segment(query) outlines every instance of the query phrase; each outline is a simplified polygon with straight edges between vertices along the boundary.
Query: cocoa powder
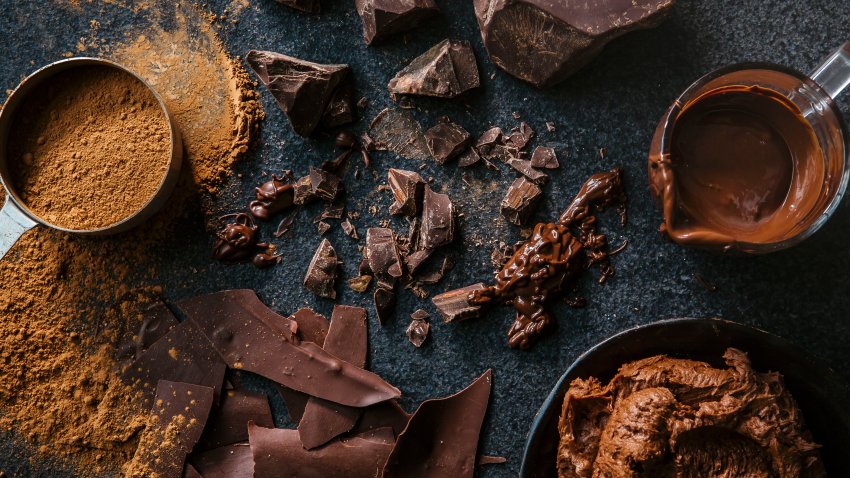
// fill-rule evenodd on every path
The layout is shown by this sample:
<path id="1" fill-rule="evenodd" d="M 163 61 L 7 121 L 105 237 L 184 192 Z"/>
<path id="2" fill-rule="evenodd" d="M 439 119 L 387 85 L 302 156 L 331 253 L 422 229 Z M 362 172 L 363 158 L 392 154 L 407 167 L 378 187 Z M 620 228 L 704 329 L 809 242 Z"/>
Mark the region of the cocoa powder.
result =
<path id="1" fill-rule="evenodd" d="M 157 191 L 168 169 L 171 146 L 170 132 L 167 119 L 157 100 L 144 84 L 129 74 L 114 67 L 93 65 L 73 68 L 61 72 L 39 84 L 27 97 L 27 101 L 15 113 L 9 137 L 14 139 L 8 146 L 8 155 L 15 189 L 28 208 L 37 216 L 49 223 L 71 230 L 92 230 L 111 226 L 141 210 Z"/>

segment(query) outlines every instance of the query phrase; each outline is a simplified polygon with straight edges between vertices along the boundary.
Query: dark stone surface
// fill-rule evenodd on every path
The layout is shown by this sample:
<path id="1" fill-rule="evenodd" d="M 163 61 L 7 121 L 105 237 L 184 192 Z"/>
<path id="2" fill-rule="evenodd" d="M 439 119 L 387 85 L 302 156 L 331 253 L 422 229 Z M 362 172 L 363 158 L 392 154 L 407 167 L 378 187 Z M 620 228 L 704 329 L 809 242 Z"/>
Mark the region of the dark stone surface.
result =
<path id="1" fill-rule="evenodd" d="M 378 327 L 370 294 L 356 295 L 344 283 L 356 274 L 361 255 L 336 222 L 328 236 L 344 262 L 337 303 L 365 306 L 370 310 L 370 368 L 404 391 L 402 403 L 409 411 L 426 398 L 451 394 L 467 385 L 489 367 L 494 367 L 493 397 L 481 444 L 481 452 L 508 456 L 509 464 L 490 466 L 480 476 L 517 476 L 520 454 L 531 419 L 563 370 L 584 350 L 616 332 L 635 325 L 676 316 L 717 316 L 757 326 L 789 338 L 842 371 L 850 360 L 850 324 L 843 312 L 850 304 L 846 289 L 850 279 L 850 206 L 846 202 L 820 234 L 791 250 L 762 257 L 727 257 L 684 249 L 661 240 L 657 232 L 660 216 L 647 194 L 646 155 L 656 122 L 674 97 L 698 76 L 728 63 L 757 60 L 778 62 L 807 72 L 850 35 L 850 13 L 844 0 L 683 0 L 674 8 L 671 18 L 658 29 L 633 33 L 610 44 L 599 58 L 553 90 L 539 91 L 497 69 L 485 56 L 470 1 L 438 1 L 445 14 L 408 35 L 373 48 L 363 44 L 360 20 L 351 1 L 327 0 L 320 15 L 303 15 L 271 0 L 255 0 L 234 19 L 222 22 L 221 36 L 236 57 L 253 48 L 276 51 L 313 61 L 351 64 L 359 92 L 369 97 L 371 104 L 355 128 L 360 132 L 378 111 L 392 104 L 386 89 L 387 81 L 409 61 L 445 37 L 472 41 L 481 70 L 482 87 L 459 101 L 416 98 L 417 116 L 427 129 L 445 113 L 476 136 L 493 123 L 507 130 L 519 123 L 510 114 L 515 111 L 539 133 L 531 145 L 555 146 L 563 167 L 552 171 L 537 218 L 556 218 L 588 175 L 618 165 L 624 166 L 630 202 L 630 225 L 620 230 L 612 213 L 602 218 L 615 246 L 628 237 L 631 245 L 613 260 L 618 275 L 601 287 L 588 275 L 581 285 L 590 305 L 581 311 L 557 306 L 558 332 L 528 353 L 507 349 L 505 334 L 513 312 L 504 307 L 477 321 L 448 325 L 440 323 L 430 302 L 401 292 L 395 320 Z M 270 306 L 286 314 L 308 305 L 329 316 L 333 303 L 310 295 L 300 284 L 309 260 L 320 240 L 311 221 L 323 207 L 315 203 L 301 213 L 292 236 L 277 241 L 284 263 L 263 272 L 249 265 L 225 266 L 209 259 L 213 238 L 204 232 L 200 215 L 182 227 L 180 237 L 164 245 L 158 268 L 168 301 L 225 288 L 253 287 Z M 135 17 L 129 10 L 95 0 L 76 9 L 63 2 L 5 1 L 0 13 L 0 90 L 12 89 L 26 74 L 74 49 L 79 38 L 89 34 L 89 20 L 100 21 L 98 35 L 107 45 L 155 20 L 143 10 Z M 470 171 L 470 187 L 460 179 L 464 169 L 429 161 L 421 175 L 436 178 L 437 190 L 449 193 L 461 213 L 459 240 L 450 249 L 458 264 L 442 284 L 426 287 L 432 294 L 491 278 L 490 253 L 496 240 L 516 241 L 519 230 L 502 219 L 497 206 L 515 175 L 504 166 L 501 175 L 480 165 Z M 246 206 L 264 171 L 294 170 L 297 176 L 335 156 L 332 138 L 305 141 L 295 134 L 269 94 L 262 92 L 267 118 L 254 153 L 237 167 L 217 205 L 228 212 Z M 373 190 L 386 180 L 386 168 L 417 169 L 419 163 L 376 152 L 373 167 L 356 182 L 351 168 L 346 175 L 348 206 L 364 214 L 356 224 L 363 242 L 366 229 L 387 216 L 392 194 Z M 0 443 L 0 469 L 12 476 L 69 476 L 59 468 L 30 465 L 26 448 L 8 437 Z M 417 351 L 404 337 L 409 313 L 421 307 L 432 313 L 432 338 Z M 280 398 L 262 381 L 249 376 L 251 387 L 269 392 L 279 426 L 289 426 Z M 720 286 L 718 292 L 709 294 L 691 275 L 697 271 Z M 221 13 L 229 2 L 212 0 L 209 8 Z M 263 237 L 270 238 L 276 224 L 262 225 Z M 392 219 L 397 231 L 406 231 L 403 218 Z M 371 203 L 380 206 L 376 217 L 367 212 Z M 548 133 L 544 122 L 554 121 L 557 131 Z M 597 152 L 602 146 L 608 152 L 603 160 Z M 839 103 L 849 112 L 846 98 Z"/>

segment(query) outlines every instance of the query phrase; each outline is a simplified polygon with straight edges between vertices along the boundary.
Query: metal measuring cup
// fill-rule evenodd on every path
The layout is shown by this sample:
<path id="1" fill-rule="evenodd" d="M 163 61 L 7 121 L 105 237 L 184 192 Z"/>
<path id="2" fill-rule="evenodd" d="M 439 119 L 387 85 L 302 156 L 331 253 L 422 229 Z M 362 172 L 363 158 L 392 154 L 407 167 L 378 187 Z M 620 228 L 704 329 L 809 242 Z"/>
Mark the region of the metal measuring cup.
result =
<path id="1" fill-rule="evenodd" d="M 100 58 L 78 57 L 58 61 L 43 67 L 24 79 L 8 98 L 0 114 L 0 182 L 6 192 L 6 199 L 0 211 L 0 258 L 1 260 L 23 234 L 38 225 L 82 236 L 101 236 L 119 233 L 140 225 L 164 205 L 177 183 L 182 160 L 182 143 L 179 131 L 163 100 L 145 80 L 120 64 Z M 144 85 L 156 99 L 168 123 L 171 145 L 168 165 L 157 190 L 148 200 L 143 207 L 121 221 L 103 228 L 87 230 L 66 229 L 51 223 L 41 218 L 28 208 L 15 189 L 10 173 L 9 163 L 18 159 L 8 156 L 8 143 L 15 140 L 8 137 L 18 107 L 25 103 L 29 94 L 39 85 L 60 72 L 85 66 L 104 66 L 122 71 L 134 77 Z"/>

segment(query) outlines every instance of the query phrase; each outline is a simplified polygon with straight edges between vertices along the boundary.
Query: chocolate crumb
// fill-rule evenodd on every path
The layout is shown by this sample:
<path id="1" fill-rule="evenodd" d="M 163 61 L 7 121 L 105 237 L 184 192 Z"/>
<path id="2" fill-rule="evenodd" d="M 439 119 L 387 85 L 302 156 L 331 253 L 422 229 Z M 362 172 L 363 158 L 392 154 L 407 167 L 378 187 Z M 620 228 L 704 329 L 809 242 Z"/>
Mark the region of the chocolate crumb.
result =
<path id="1" fill-rule="evenodd" d="M 536 184 L 545 184 L 549 177 L 546 174 L 534 169 L 531 164 L 532 161 L 512 158 L 508 161 L 508 165 Z"/>
<path id="2" fill-rule="evenodd" d="M 330 224 L 324 221 L 318 221 L 317 224 L 317 228 L 319 236 L 322 236 L 329 232 L 331 228 Z"/>
<path id="3" fill-rule="evenodd" d="M 408 171 L 390 168 L 388 171 L 388 184 L 393 193 L 395 200 L 394 204 L 390 206 L 389 210 L 390 214 L 403 214 L 407 216 L 413 216 L 418 213 L 422 199 L 425 182 L 419 174 L 415 172 Z"/>
<path id="4" fill-rule="evenodd" d="M 341 228 L 343 229 L 344 233 L 350 237 L 355 240 L 359 240 L 359 236 L 355 227 L 347 217 L 341 224 Z"/>

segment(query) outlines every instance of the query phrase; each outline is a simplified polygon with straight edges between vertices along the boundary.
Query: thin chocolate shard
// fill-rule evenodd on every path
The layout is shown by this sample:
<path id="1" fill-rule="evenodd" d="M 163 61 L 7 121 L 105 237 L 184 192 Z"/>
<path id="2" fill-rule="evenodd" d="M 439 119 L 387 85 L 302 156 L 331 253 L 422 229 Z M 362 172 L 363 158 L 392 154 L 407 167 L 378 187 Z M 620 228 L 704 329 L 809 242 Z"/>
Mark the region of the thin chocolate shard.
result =
<path id="1" fill-rule="evenodd" d="M 554 148 L 539 146 L 534 149 L 531 158 L 531 166 L 537 168 L 556 169 L 560 166 Z"/>
<path id="2" fill-rule="evenodd" d="M 421 126 L 415 119 L 410 111 L 403 109 L 395 109 L 387 108 L 382 111 L 374 118 L 369 127 L 373 141 L 372 146 L 375 150 L 393 152 L 407 159 L 424 161 L 429 159 L 430 155 Z"/>
<path id="3" fill-rule="evenodd" d="M 266 478 L 288 478 L 311 477 L 334 478 L 373 478 L 379 475 L 393 446 L 393 436 L 391 430 L 384 429 L 332 442 L 325 446 L 315 450 L 307 451 L 302 447 L 297 430 L 266 428 L 248 424 L 250 446 L 254 459 L 254 476 Z"/>
<path id="4" fill-rule="evenodd" d="M 414 0 L 410 1 L 388 0 L 355 0 L 355 6 L 358 14 L 361 18 L 363 23 L 364 37 L 365 42 L 370 45 L 381 41 L 393 35 L 413 29 L 427 19 L 437 15 L 440 11 L 433 0 Z"/>
<path id="5" fill-rule="evenodd" d="M 313 196 L 328 203 L 332 203 L 339 195 L 342 187 L 341 180 L 335 175 L 323 170 L 310 167 L 309 174 L 311 188 Z"/>
<path id="6" fill-rule="evenodd" d="M 430 325 L 427 320 L 421 319 L 413 319 L 406 330 L 406 334 L 409 340 L 415 347 L 420 348 L 428 338 L 430 331 Z"/>
<path id="7" fill-rule="evenodd" d="M 151 410 L 147 428 L 141 434 L 137 448 L 128 469 L 133 471 L 125 475 L 129 478 L 147 478 L 153 476 L 164 478 L 182 478 L 186 458 L 200 438 L 214 401 L 214 392 L 212 388 L 199 385 L 162 380 L 157 383 L 155 399 Z"/>
<path id="8" fill-rule="evenodd" d="M 512 158 L 508 161 L 508 165 L 536 184 L 545 184 L 549 177 L 546 174 L 534 169 L 531 165 L 531 161 L 520 159 Z"/>
<path id="9" fill-rule="evenodd" d="M 330 224 L 324 221 L 319 221 L 317 224 L 317 231 L 320 237 L 321 236 L 322 236 L 329 232 L 331 228 Z"/>
<path id="10" fill-rule="evenodd" d="M 310 175 L 309 174 L 298 179 L 294 185 L 294 195 L 293 202 L 297 205 L 304 205 L 316 199 L 316 196 L 313 191 Z"/>
<path id="11" fill-rule="evenodd" d="M 507 462 L 507 458 L 499 456 L 479 455 L 477 461 L 476 466 L 482 466 L 498 464 L 503 464 Z"/>
<path id="12" fill-rule="evenodd" d="M 446 323 L 464 320 L 480 316 L 481 306 L 471 304 L 469 300 L 470 294 L 474 291 L 484 289 L 484 283 L 478 283 L 466 287 L 446 292 L 433 297 L 432 301 Z"/>
<path id="13" fill-rule="evenodd" d="M 345 206 L 344 204 L 335 204 L 327 203 L 320 216 L 320 219 L 342 219 L 344 214 Z M 336 177 L 337 181 L 340 178 Z"/>
<path id="14" fill-rule="evenodd" d="M 326 351 L 356 366 L 363 368 L 366 364 L 368 345 L 367 314 L 365 308 L 336 305 L 333 310 L 330 329 L 324 345 Z M 361 409 L 344 406 L 316 398 L 311 398 L 298 425 L 299 436 L 305 449 L 310 450 L 323 445 L 334 438 L 352 429 L 360 416 Z"/>
<path id="15" fill-rule="evenodd" d="M 376 310 L 376 314 L 380 324 L 382 325 L 387 322 L 392 315 L 395 307 L 396 299 L 396 295 L 393 290 L 379 286 L 374 289 L 373 298 Z"/>
<path id="16" fill-rule="evenodd" d="M 426 311 L 422 309 L 417 309 L 416 311 L 411 314 L 411 319 L 414 320 L 425 320 L 429 318 L 430 318 L 430 314 Z"/>
<path id="17" fill-rule="evenodd" d="M 475 470 L 479 437 L 489 402 L 492 383 L 492 370 L 487 370 L 483 375 L 461 392 L 446 398 L 427 400 L 420 405 L 399 437 L 388 458 L 382 474 L 383 478 L 418 478 L 472 478 Z"/>
<path id="18" fill-rule="evenodd" d="M 354 291 L 361 294 L 367 291 L 372 279 L 372 275 L 364 274 L 353 278 L 349 279 L 348 283 L 350 288 Z"/>
<path id="19" fill-rule="evenodd" d="M 173 328 L 165 335 L 154 343 L 121 373 L 122 380 L 138 385 L 148 393 L 152 395 L 158 382 L 162 380 L 187 383 L 214 388 L 216 398 L 221 394 L 226 367 L 216 352 L 203 337 L 201 331 L 190 322 L 182 322 Z"/>
<path id="20" fill-rule="evenodd" d="M 308 308 L 301 308 L 288 318 L 290 321 L 294 321 L 297 324 L 298 334 L 301 339 L 307 341 L 312 342 L 322 347 L 329 329 L 329 322 L 325 317 Z"/>
<path id="21" fill-rule="evenodd" d="M 134 336 L 126 338 L 117 348 L 116 359 L 126 365 L 127 361 L 136 360 L 154 343 L 178 325 L 179 321 L 162 301 L 158 300 L 151 305 L 146 307 L 141 313 L 141 321 L 138 332 Z"/>
<path id="22" fill-rule="evenodd" d="M 309 290 L 318 296 L 330 299 L 336 299 L 335 283 L 338 273 L 338 268 L 339 262 L 335 250 L 327 239 L 323 239 L 319 246 L 310 263 L 304 281 L 304 286 Z"/>
<path id="23" fill-rule="evenodd" d="M 456 41 L 445 39 L 415 59 L 406 67 L 397 73 L 395 77 L 388 84 L 389 91 L 393 94 L 403 94 L 429 96 L 447 98 L 453 98 L 480 85 L 478 68 L 474 54 L 469 41 Z"/>
<path id="24" fill-rule="evenodd" d="M 426 184 L 423 201 L 422 223 L 419 240 L 419 249 L 432 250 L 450 244 L 454 238 L 454 214 L 453 205 L 448 195 L 434 192 Z"/>
<path id="25" fill-rule="evenodd" d="M 392 229 L 386 228 L 368 228 L 366 236 L 366 247 L 364 251 L 369 267 L 378 283 L 386 287 L 391 289 L 397 280 L 403 275 L 403 271 L 401 259 Z"/>
<path id="26" fill-rule="evenodd" d="M 396 400 L 390 400 L 363 409 L 362 415 L 355 427 L 351 432 L 352 436 L 389 427 L 396 438 L 401 433 L 407 425 L 411 415 L 400 406 Z"/>
<path id="27" fill-rule="evenodd" d="M 549 87 L 562 81 L 585 65 L 601 51 L 605 45 L 613 39 L 633 30 L 654 27 L 661 23 L 675 2 L 671 0 L 594 0 L 583 2 L 575 2 L 540 0 L 474 0 L 474 7 L 484 45 L 494 63 L 509 73 L 540 88 Z"/>
<path id="28" fill-rule="evenodd" d="M 195 449 L 201 451 L 213 449 L 247 440 L 247 422 L 252 421 L 262 426 L 275 427 L 267 395 L 240 390 L 228 390 L 223 395 L 220 407 L 213 411 L 208 420 L 202 436 Z"/>
<path id="29" fill-rule="evenodd" d="M 388 183 L 390 188 L 394 195 L 395 201 L 388 211 L 392 214 L 402 214 L 411 217 L 416 215 L 419 211 L 424 189 L 425 182 L 419 174 L 415 172 L 390 168 L 388 171 Z"/>
<path id="30" fill-rule="evenodd" d="M 279 385 L 276 387 L 283 400 L 291 421 L 297 425 L 301 421 L 308 402 L 311 397 L 307 394 Z"/>
<path id="31" fill-rule="evenodd" d="M 475 148 L 470 147 L 458 157 L 458 167 L 469 167 L 474 165 L 481 161 L 481 157 Z"/>
<path id="32" fill-rule="evenodd" d="M 204 478 L 254 478 L 254 461 L 250 445 L 244 443 L 233 444 L 199 453 L 194 453 L 191 458 L 193 464 Z"/>
<path id="33" fill-rule="evenodd" d="M 502 144 L 503 134 L 502 130 L 498 127 L 492 127 L 483 133 L 478 139 L 475 144 L 475 147 L 481 155 L 487 157 L 494 146 Z"/>
<path id="34" fill-rule="evenodd" d="M 519 127 L 513 129 L 509 137 L 505 140 L 505 144 L 520 150 L 524 149 L 530 140 L 534 137 L 535 133 L 533 129 L 525 122 L 521 122 Z"/>
<path id="35" fill-rule="evenodd" d="M 438 163 L 443 164 L 456 157 L 469 147 L 471 136 L 464 128 L 448 119 L 449 118 L 445 118 L 425 132 L 426 143 L 433 157 Z"/>
<path id="36" fill-rule="evenodd" d="M 310 13 L 320 13 L 321 9 L 321 4 L 320 0 L 275 0 L 279 3 L 303 12 Z"/>
<path id="37" fill-rule="evenodd" d="M 228 300 L 226 294 L 214 293 L 182 301 L 179 306 L 189 320 L 198 327 L 222 358 L 230 367 L 255 373 L 287 387 L 327 400 L 350 406 L 362 407 L 400 396 L 399 391 L 376 375 L 355 366 L 328 353 L 312 342 L 295 341 L 256 319 L 256 311 L 248 310 L 243 303 Z"/>
<path id="38" fill-rule="evenodd" d="M 355 240 L 359 240 L 359 235 L 357 232 L 356 228 L 350 220 L 346 218 L 340 225 L 343 230 L 345 234 Z"/>
<path id="39" fill-rule="evenodd" d="M 332 125 L 338 125 L 341 118 L 347 117 L 341 110 L 348 110 L 348 118 L 353 119 L 353 91 L 351 87 L 353 76 L 348 65 L 325 65 L 302 60 L 275 52 L 251 50 L 245 60 L 284 111 L 296 133 L 305 137 L 312 135 L 323 121 Z"/>
<path id="40" fill-rule="evenodd" d="M 501 214 L 511 223 L 518 226 L 522 226 L 530 217 L 542 196 L 542 190 L 523 176 L 514 180 L 502 201 L 500 207 Z"/>

